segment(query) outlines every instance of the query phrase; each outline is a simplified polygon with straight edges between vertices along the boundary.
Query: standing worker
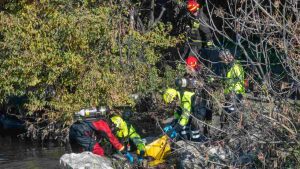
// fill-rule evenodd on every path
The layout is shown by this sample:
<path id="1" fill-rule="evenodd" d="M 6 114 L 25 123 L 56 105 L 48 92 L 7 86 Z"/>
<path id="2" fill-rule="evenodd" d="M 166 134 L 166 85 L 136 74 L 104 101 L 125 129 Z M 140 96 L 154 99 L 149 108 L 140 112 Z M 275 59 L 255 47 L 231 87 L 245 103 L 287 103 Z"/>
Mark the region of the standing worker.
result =
<path id="1" fill-rule="evenodd" d="M 209 84 L 209 80 L 211 80 L 206 77 L 209 73 L 210 72 L 205 72 L 197 57 L 193 56 L 188 56 L 186 60 L 186 74 L 183 79 L 180 80 L 184 82 L 184 79 L 188 81 L 193 84 L 194 82 L 194 85 L 188 90 L 191 90 L 196 93 L 193 97 L 192 107 L 193 111 L 193 113 L 198 120 L 204 121 L 208 124 L 211 120 L 212 115 L 213 117 L 212 110 L 212 104 L 211 100 L 212 98 L 209 93 L 208 90 L 210 90 Z M 209 128 L 207 125 L 201 124 L 199 121 L 197 125 L 199 129 L 201 131 L 200 132 L 206 135 L 209 134 Z"/>
<path id="2" fill-rule="evenodd" d="M 244 70 L 242 66 L 238 60 L 236 60 L 229 50 L 221 50 L 219 56 L 220 58 L 226 66 L 225 67 L 226 74 L 224 84 L 225 82 L 225 90 L 224 88 L 225 99 L 230 101 L 230 103 L 226 103 L 226 107 L 225 109 L 228 113 L 235 112 L 237 108 L 237 105 L 241 103 L 243 96 L 245 93 L 245 82 L 244 84 L 245 75 Z"/>
<path id="3" fill-rule="evenodd" d="M 214 45 L 213 42 L 213 36 L 211 31 L 207 25 L 209 20 L 205 13 L 203 11 L 203 7 L 196 1 L 198 0 L 188 0 L 187 3 L 187 10 L 189 11 L 190 15 L 190 22 L 188 26 L 187 27 L 187 31 L 188 43 L 185 48 L 185 52 L 184 53 L 186 54 L 189 48 L 189 51 L 188 56 L 193 55 L 198 57 L 198 53 L 203 46 L 204 43 L 206 47 L 211 47 Z"/>
<path id="4" fill-rule="evenodd" d="M 166 104 L 170 105 L 174 110 L 176 107 L 176 111 L 174 112 L 173 121 L 163 129 L 168 134 L 169 132 L 170 137 L 173 138 L 177 136 L 178 135 L 185 139 L 189 139 L 194 141 L 198 141 L 200 138 L 200 131 L 196 123 L 197 123 L 196 118 L 191 124 L 192 117 L 191 115 L 193 110 L 192 108 L 194 100 L 194 96 L 195 94 L 196 93 L 185 90 L 177 91 L 176 89 L 172 88 L 168 88 L 163 95 L 163 99 L 165 103 Z"/>

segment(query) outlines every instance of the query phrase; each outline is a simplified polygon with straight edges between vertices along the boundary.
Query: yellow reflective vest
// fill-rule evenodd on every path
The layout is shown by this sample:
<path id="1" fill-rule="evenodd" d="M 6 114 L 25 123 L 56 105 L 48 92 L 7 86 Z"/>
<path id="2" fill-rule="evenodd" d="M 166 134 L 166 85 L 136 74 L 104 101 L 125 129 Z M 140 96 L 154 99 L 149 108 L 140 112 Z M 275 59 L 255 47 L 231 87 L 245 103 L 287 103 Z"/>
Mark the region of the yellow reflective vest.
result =
<path id="1" fill-rule="evenodd" d="M 145 151 L 145 145 L 143 141 L 142 141 L 140 136 L 136 131 L 132 125 L 128 125 L 120 116 L 113 116 L 111 119 L 111 120 L 115 125 L 117 129 L 116 133 L 115 133 L 117 137 L 121 139 L 125 139 L 129 138 L 135 145 L 139 151 Z"/>
<path id="2" fill-rule="evenodd" d="M 175 118 L 179 120 L 179 124 L 182 126 L 186 126 L 188 124 L 191 113 L 192 107 L 192 97 L 193 97 L 195 93 L 187 91 L 182 91 L 184 92 L 179 92 L 177 93 L 180 101 L 180 107 L 182 111 L 181 115 L 176 112 L 175 111 L 175 115 L 174 113 Z M 181 95 L 182 93 L 182 97 Z"/>
<path id="3" fill-rule="evenodd" d="M 245 93 L 244 78 L 244 70 L 241 64 L 237 61 L 236 61 L 226 74 L 225 87 L 224 93 L 227 94 L 231 93 L 229 92 L 234 92 L 237 94 L 243 94 Z"/>

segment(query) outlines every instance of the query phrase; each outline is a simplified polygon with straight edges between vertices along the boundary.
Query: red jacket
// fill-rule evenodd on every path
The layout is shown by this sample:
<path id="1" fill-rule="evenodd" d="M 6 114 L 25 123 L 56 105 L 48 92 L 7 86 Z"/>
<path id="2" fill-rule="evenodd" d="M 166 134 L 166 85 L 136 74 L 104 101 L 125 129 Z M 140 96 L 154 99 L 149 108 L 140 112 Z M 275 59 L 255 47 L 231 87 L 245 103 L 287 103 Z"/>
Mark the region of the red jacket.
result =
<path id="1" fill-rule="evenodd" d="M 94 129 L 94 130 L 104 133 L 109 140 L 112 145 L 113 145 L 115 149 L 120 150 L 122 150 L 124 147 L 114 135 L 111 130 L 107 122 L 103 120 L 97 120 L 99 121 L 95 121 L 91 122 L 92 126 Z"/>
<path id="2" fill-rule="evenodd" d="M 80 152 L 85 151 L 90 151 L 101 156 L 105 155 L 104 154 L 104 150 L 99 144 L 93 136 L 95 134 L 98 138 L 101 137 L 106 137 L 110 142 L 116 150 L 122 151 L 125 148 L 113 134 L 107 122 L 101 119 L 96 121 L 90 121 L 76 122 L 70 127 L 69 136 L 71 145 L 72 147 L 72 143 L 75 143 L 75 145 L 79 145 L 79 150 Z"/>

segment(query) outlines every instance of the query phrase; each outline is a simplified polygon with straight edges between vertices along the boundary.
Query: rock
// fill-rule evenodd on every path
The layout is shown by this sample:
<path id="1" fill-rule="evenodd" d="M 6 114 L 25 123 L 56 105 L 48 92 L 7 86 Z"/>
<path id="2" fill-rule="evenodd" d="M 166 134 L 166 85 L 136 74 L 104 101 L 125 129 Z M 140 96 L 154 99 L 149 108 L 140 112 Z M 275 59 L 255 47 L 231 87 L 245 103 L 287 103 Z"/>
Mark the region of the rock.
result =
<path id="1" fill-rule="evenodd" d="M 68 154 L 64 154 L 60 159 L 60 168 L 65 169 L 113 169 L 112 162 L 109 158 L 96 155 L 90 152 L 85 152 L 77 154 L 75 153 Z"/>
<path id="2" fill-rule="evenodd" d="M 198 149 L 197 150 L 198 146 L 196 145 L 190 145 L 183 141 L 180 141 L 176 142 L 176 145 L 183 149 L 183 151 L 178 152 L 179 158 L 178 162 L 180 163 L 178 164 L 180 169 L 202 169 L 203 167 L 203 158 L 202 158 L 200 153 Z"/>
<path id="3" fill-rule="evenodd" d="M 195 169 L 210 168 L 210 163 L 208 163 L 209 161 L 218 164 L 224 164 L 224 166 L 226 162 L 230 162 L 233 158 L 233 154 L 228 146 L 216 145 L 205 146 L 204 144 L 198 143 L 192 142 L 194 143 L 190 143 L 183 141 L 179 141 L 175 144 L 181 149 L 178 153 L 179 158 L 178 156 L 179 168 L 182 169 Z M 217 165 L 213 167 L 216 168 L 222 168 L 222 165 Z"/>
<path id="4" fill-rule="evenodd" d="M 210 148 L 208 151 L 209 156 L 214 156 L 222 160 L 225 160 L 226 156 L 226 154 L 223 148 L 221 147 L 215 147 L 217 146 Z"/>

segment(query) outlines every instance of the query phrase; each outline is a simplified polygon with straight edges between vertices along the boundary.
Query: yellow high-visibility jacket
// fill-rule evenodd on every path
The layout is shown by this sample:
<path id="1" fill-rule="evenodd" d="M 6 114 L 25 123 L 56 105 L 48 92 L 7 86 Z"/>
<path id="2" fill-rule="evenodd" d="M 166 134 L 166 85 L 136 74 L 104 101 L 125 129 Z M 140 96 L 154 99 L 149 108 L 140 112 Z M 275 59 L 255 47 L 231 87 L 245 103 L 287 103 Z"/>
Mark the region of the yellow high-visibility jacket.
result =
<path id="1" fill-rule="evenodd" d="M 244 70 L 241 64 L 237 61 L 236 61 L 226 74 L 225 87 L 224 93 L 227 94 L 231 93 L 229 92 L 234 92 L 237 94 L 244 94 L 245 92 L 244 80 L 245 76 Z"/>
<path id="2" fill-rule="evenodd" d="M 184 91 L 183 93 L 182 91 L 182 97 L 179 91 L 178 93 L 177 93 L 180 100 L 180 107 L 182 111 L 181 115 L 176 112 L 174 114 L 175 118 L 179 120 L 179 124 L 182 126 L 186 126 L 188 124 L 192 109 L 192 97 L 193 97 L 195 93 L 193 92 L 188 91 Z"/>
<path id="3" fill-rule="evenodd" d="M 116 136 L 121 139 L 125 139 L 129 138 L 135 145 L 139 151 L 145 151 L 145 145 L 143 141 L 142 141 L 140 136 L 136 131 L 132 125 L 128 125 L 120 116 L 113 116 L 111 119 L 111 121 L 115 124 L 117 129 Z"/>

